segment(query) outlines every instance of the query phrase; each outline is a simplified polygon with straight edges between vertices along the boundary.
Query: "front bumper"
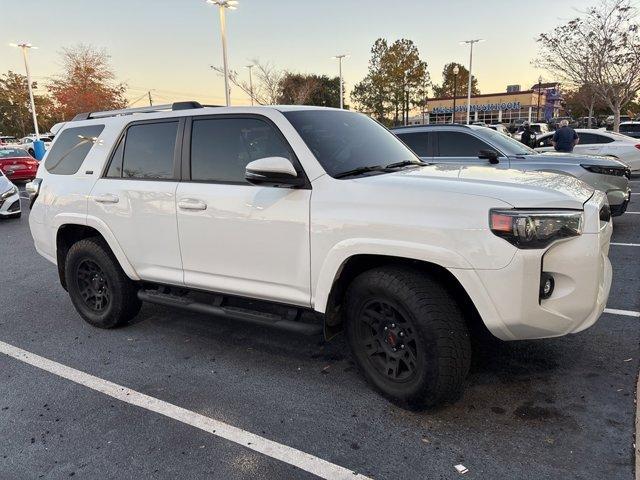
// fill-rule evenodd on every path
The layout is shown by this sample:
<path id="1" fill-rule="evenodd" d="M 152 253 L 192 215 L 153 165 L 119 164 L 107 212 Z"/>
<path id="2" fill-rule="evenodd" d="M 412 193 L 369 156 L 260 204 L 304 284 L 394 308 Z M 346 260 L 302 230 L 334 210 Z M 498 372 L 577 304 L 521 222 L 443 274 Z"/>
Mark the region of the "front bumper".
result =
<path id="1" fill-rule="evenodd" d="M 518 250 L 510 264 L 500 270 L 452 270 L 469 294 L 485 324 L 492 334 L 503 340 L 517 340 L 555 337 L 584 330 L 595 323 L 604 310 L 611 286 L 612 270 L 608 255 L 612 226 L 611 221 L 604 223 L 599 221 L 598 214 L 601 207 L 605 202 L 603 193 L 597 192 L 585 206 L 585 231 L 581 236 L 557 243 L 545 250 Z M 555 282 L 555 288 L 549 299 L 540 300 L 539 293 L 541 271 L 551 274 Z"/>
<path id="2" fill-rule="evenodd" d="M 15 215 L 21 212 L 21 208 L 19 192 L 5 199 L 4 200 L 0 199 L 0 217 L 5 217 Z"/>

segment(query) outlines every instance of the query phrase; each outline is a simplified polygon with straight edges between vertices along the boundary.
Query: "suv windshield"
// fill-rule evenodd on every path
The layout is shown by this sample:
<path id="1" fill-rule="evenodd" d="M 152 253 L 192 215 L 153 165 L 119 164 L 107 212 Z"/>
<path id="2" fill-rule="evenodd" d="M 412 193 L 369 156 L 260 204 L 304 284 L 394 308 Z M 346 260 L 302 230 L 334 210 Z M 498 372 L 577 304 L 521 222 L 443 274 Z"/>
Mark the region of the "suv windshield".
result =
<path id="1" fill-rule="evenodd" d="M 334 110 L 299 110 L 282 112 L 299 134 L 327 173 L 334 177 L 342 173 L 366 167 L 375 167 L 404 162 L 418 163 L 421 161 L 405 145 L 383 126 L 364 114 Z"/>
<path id="2" fill-rule="evenodd" d="M 507 155 L 527 155 L 536 154 L 537 152 L 509 136 L 488 128 L 476 129 L 475 132 L 485 139 L 495 147 L 499 149 L 503 153 Z"/>

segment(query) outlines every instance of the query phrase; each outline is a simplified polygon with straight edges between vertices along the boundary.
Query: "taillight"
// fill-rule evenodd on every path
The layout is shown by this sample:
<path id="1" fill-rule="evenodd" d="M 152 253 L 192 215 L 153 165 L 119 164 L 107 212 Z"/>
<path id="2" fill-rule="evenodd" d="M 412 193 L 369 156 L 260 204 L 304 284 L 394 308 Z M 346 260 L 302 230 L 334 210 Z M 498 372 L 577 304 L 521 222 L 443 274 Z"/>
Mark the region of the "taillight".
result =
<path id="1" fill-rule="evenodd" d="M 636 148 L 640 150 L 640 144 L 636 144 L 635 147 Z"/>

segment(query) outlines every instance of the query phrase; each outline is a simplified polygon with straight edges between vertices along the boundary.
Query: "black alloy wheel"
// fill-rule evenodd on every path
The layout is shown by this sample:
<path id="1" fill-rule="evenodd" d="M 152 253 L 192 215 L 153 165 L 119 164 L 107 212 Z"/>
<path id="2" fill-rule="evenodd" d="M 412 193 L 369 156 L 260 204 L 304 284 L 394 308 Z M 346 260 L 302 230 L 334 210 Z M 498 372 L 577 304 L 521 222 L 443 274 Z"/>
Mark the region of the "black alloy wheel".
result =
<path id="1" fill-rule="evenodd" d="M 76 276 L 77 284 L 80 295 L 86 306 L 96 312 L 101 312 L 108 308 L 111 297 L 111 293 L 108 281 L 103 271 L 98 264 L 89 259 L 84 259 L 78 265 L 76 271 Z"/>
<path id="2" fill-rule="evenodd" d="M 415 336 L 415 330 L 408 316 L 402 312 L 402 308 L 382 299 L 368 301 L 361 310 L 355 332 L 358 340 L 364 348 L 368 356 L 368 360 L 378 373 L 395 382 L 402 382 L 410 380 L 416 373 L 418 351 Z"/>

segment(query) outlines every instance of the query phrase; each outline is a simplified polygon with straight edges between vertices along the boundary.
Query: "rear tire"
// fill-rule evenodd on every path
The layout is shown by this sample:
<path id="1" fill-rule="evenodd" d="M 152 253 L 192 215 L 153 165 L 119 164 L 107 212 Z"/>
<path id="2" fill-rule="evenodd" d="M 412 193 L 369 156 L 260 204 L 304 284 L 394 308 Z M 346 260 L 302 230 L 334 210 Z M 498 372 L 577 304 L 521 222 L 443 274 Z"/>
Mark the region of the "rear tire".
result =
<path id="1" fill-rule="evenodd" d="M 460 396 L 470 364 L 471 349 L 468 329 L 458 306 L 447 290 L 434 278 L 423 272 L 408 268 L 390 266 L 370 270 L 358 276 L 348 288 L 346 300 L 346 328 L 349 344 L 356 361 L 368 382 L 385 396 L 400 405 L 418 409 L 433 406 L 455 400 Z"/>
<path id="2" fill-rule="evenodd" d="M 141 308 L 141 302 L 137 296 L 137 286 L 122 270 L 117 260 L 108 247 L 100 238 L 87 238 L 79 241 L 71 246 L 65 260 L 65 280 L 71 300 L 75 308 L 82 318 L 93 326 L 101 328 L 114 328 L 125 324 L 135 317 Z"/>

